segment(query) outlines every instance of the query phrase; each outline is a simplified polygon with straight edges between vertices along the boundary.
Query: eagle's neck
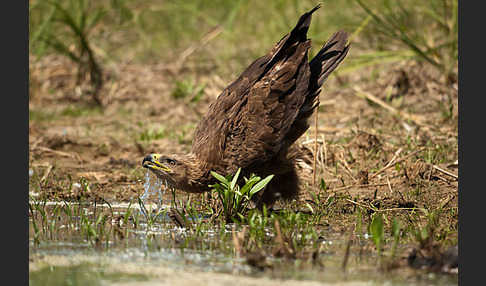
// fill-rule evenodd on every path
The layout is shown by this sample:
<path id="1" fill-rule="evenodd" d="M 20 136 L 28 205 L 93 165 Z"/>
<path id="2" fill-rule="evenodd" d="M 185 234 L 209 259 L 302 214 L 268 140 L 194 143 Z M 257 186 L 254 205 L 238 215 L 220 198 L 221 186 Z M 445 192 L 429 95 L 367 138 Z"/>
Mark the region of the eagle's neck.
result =
<path id="1" fill-rule="evenodd" d="M 208 191 L 209 189 L 208 185 L 210 184 L 210 176 L 208 167 L 199 160 L 194 154 L 190 153 L 191 154 L 186 155 L 182 161 L 185 165 L 186 174 L 178 183 L 177 187 L 184 191 L 194 193 L 200 193 Z"/>

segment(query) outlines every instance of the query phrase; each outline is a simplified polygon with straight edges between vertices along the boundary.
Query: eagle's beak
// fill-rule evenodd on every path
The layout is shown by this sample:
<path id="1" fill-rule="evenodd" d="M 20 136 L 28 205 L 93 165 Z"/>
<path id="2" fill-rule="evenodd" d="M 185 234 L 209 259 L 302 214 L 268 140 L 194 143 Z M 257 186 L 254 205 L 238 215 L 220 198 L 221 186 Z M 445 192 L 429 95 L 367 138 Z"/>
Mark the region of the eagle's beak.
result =
<path id="1" fill-rule="evenodd" d="M 163 164 L 159 161 L 160 155 L 161 154 L 149 154 L 144 158 L 142 162 L 142 166 L 145 168 L 157 170 L 160 170 L 166 172 L 171 172 L 171 169 L 167 166 Z"/>

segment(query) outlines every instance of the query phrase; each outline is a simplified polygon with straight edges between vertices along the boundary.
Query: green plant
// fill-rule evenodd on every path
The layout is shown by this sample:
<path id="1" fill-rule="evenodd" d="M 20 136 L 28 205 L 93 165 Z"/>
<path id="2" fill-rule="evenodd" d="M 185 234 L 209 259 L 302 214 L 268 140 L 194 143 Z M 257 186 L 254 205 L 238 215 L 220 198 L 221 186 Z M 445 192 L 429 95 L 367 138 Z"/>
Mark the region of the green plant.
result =
<path id="1" fill-rule="evenodd" d="M 447 96 L 447 99 L 443 101 L 438 101 L 438 106 L 441 112 L 441 115 L 444 121 L 447 121 L 453 119 L 454 115 L 454 105 L 451 96 Z"/>
<path id="2" fill-rule="evenodd" d="M 155 210 L 151 208 L 147 209 L 144 202 L 141 197 L 138 197 L 138 203 L 141 211 L 144 215 L 146 219 L 147 226 L 147 230 L 151 228 L 156 222 L 158 218 L 166 214 L 166 210 L 164 208 L 158 207 Z M 130 209 L 131 201 L 129 207 L 127 211 L 127 215 L 125 217 L 125 221 L 127 221 L 129 216 L 131 215 L 131 211 Z"/>
<path id="3" fill-rule="evenodd" d="M 61 116 L 76 117 L 93 115 L 97 114 L 101 114 L 102 112 L 101 108 L 97 106 L 93 107 L 89 106 L 85 107 L 81 106 L 72 106 L 70 105 L 63 109 L 60 113 Z"/>
<path id="4" fill-rule="evenodd" d="M 56 52 L 67 57 L 77 64 L 78 68 L 77 75 L 77 79 L 78 85 L 88 74 L 92 90 L 92 95 L 95 102 L 101 106 L 102 102 L 99 96 L 99 92 L 103 84 L 103 75 L 101 67 L 95 58 L 92 46 L 89 40 L 91 33 L 106 13 L 105 9 L 99 5 L 93 5 L 94 1 L 78 0 L 63 1 L 55 0 L 43 2 L 48 7 L 43 7 L 38 3 L 30 8 L 31 15 L 37 9 L 49 9 L 48 17 L 43 17 L 37 29 L 31 26 L 30 46 L 33 51 L 42 54 L 47 48 L 51 48 Z"/>
<path id="5" fill-rule="evenodd" d="M 296 212 L 288 210 L 285 210 L 277 215 L 272 214 L 273 221 L 278 220 L 278 224 L 281 230 L 281 234 L 286 241 L 294 252 L 300 248 L 302 248 L 306 246 L 308 242 L 317 240 L 318 236 L 315 230 L 315 219 L 312 219 L 312 215 L 305 214 L 300 212 Z"/>
<path id="6" fill-rule="evenodd" d="M 201 99 L 204 94 L 204 91 L 206 86 L 205 84 L 199 85 L 195 85 L 192 81 L 188 80 L 185 80 L 181 81 L 176 81 L 176 85 L 174 89 L 171 94 L 174 98 L 178 99 L 189 98 L 190 96 L 190 102 L 197 102 Z"/>
<path id="7" fill-rule="evenodd" d="M 143 130 L 140 134 L 138 139 L 141 141 L 149 141 L 161 139 L 166 137 L 170 134 L 169 133 L 165 128 L 162 127 L 157 129 L 154 128 Z"/>
<path id="8" fill-rule="evenodd" d="M 400 221 L 396 218 L 394 218 L 392 224 L 392 233 L 393 241 L 391 258 L 394 259 L 396 255 L 397 248 L 399 244 L 401 228 L 402 228 Z"/>
<path id="9" fill-rule="evenodd" d="M 265 187 L 274 176 L 270 175 L 263 179 L 253 173 L 249 179 L 244 178 L 245 184 L 241 187 L 237 184 L 239 175 L 241 171 L 240 167 L 234 176 L 228 175 L 230 176 L 225 177 L 213 171 L 211 171 L 212 176 L 220 182 L 212 185 L 210 185 L 212 191 L 217 193 L 219 199 L 223 207 L 223 213 L 227 221 L 235 221 L 243 218 L 246 209 L 252 197 L 258 192 L 265 188 Z"/>
<path id="10" fill-rule="evenodd" d="M 429 248 L 433 245 L 437 243 L 436 237 L 437 231 L 439 224 L 439 217 L 441 211 L 442 210 L 438 209 L 433 211 L 424 210 L 427 220 L 426 225 L 422 227 L 418 224 L 412 224 L 412 234 L 416 242 L 418 242 L 420 249 Z"/>
<path id="11" fill-rule="evenodd" d="M 39 238 L 41 234 L 41 230 L 39 228 L 36 221 L 37 219 L 37 213 L 40 213 L 42 217 L 42 221 L 41 219 L 42 224 L 44 224 L 45 215 L 44 208 L 40 208 L 40 202 L 35 200 L 30 195 L 29 198 L 30 201 L 29 204 L 30 215 L 34 233 L 33 234 L 34 242 L 37 246 L 40 242 Z M 45 208 L 45 204 L 44 202 L 44 206 Z"/>
<path id="12" fill-rule="evenodd" d="M 371 235 L 373 243 L 374 243 L 380 256 L 381 256 L 382 247 L 384 239 L 384 225 L 383 218 L 381 213 L 375 213 L 369 226 L 369 231 Z"/>

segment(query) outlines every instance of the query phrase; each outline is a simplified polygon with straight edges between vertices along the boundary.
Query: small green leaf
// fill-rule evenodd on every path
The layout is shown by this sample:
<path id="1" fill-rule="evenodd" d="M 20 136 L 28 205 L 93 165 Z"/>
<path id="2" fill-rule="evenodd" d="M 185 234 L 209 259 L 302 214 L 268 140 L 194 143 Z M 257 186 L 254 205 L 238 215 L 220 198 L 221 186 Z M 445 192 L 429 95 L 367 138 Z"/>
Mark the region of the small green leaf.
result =
<path id="1" fill-rule="evenodd" d="M 392 224 L 392 235 L 395 239 L 396 238 L 399 236 L 401 227 L 400 222 L 395 218 L 394 217 Z"/>
<path id="2" fill-rule="evenodd" d="M 323 178 L 321 178 L 320 183 L 320 189 L 324 191 L 328 190 L 327 189 L 327 186 Z"/>
<path id="3" fill-rule="evenodd" d="M 241 170 L 241 168 L 239 168 L 233 178 L 231 182 L 230 188 L 232 189 L 230 190 L 234 190 L 236 184 Z"/>
<path id="4" fill-rule="evenodd" d="M 230 184 L 230 182 L 223 176 L 213 171 L 209 172 L 211 173 L 213 177 L 214 177 L 222 183 L 226 185 L 227 186 L 231 185 Z"/>
<path id="5" fill-rule="evenodd" d="M 428 237 L 428 232 L 426 228 L 424 228 L 420 230 L 420 236 L 422 240 L 426 240 Z"/>
<path id="6" fill-rule="evenodd" d="M 314 213 L 314 211 L 312 207 L 309 203 L 306 203 L 307 208 L 309 209 L 311 213 Z"/>
<path id="7" fill-rule="evenodd" d="M 96 226 L 99 225 L 103 217 L 103 216 L 104 215 L 100 214 L 97 219 L 95 223 Z"/>
<path id="8" fill-rule="evenodd" d="M 253 187 L 251 188 L 250 193 L 250 197 L 254 195 L 256 193 L 263 189 L 270 181 L 274 176 L 275 175 L 270 175 L 268 176 L 259 182 Z"/>
<path id="9" fill-rule="evenodd" d="M 370 226 L 370 230 L 372 237 L 372 239 L 379 252 L 381 251 L 381 244 L 383 240 L 384 232 L 383 223 L 383 219 L 381 214 L 376 214 L 373 218 Z"/>
<path id="10" fill-rule="evenodd" d="M 245 185 L 241 188 L 241 192 L 243 195 L 247 193 L 255 183 L 257 183 L 260 179 L 261 178 L 257 176 L 253 176 L 248 180 L 246 181 Z"/>

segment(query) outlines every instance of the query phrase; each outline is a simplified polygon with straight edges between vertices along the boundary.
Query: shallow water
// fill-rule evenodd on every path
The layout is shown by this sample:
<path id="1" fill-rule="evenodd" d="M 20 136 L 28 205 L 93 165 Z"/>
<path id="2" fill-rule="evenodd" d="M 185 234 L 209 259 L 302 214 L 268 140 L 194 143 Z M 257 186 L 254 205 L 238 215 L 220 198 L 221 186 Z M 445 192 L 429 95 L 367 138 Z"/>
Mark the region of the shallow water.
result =
<path id="1" fill-rule="evenodd" d="M 220 285 L 229 285 L 234 278 L 242 285 L 274 285 L 275 278 L 290 285 L 303 285 L 307 283 L 340 283 L 344 285 L 457 285 L 457 275 L 441 275 L 413 271 L 406 267 L 386 273 L 378 271 L 376 255 L 359 253 L 356 247 L 351 251 L 346 269 L 342 270 L 343 250 L 346 246 L 346 236 L 328 231 L 319 241 L 319 253 L 318 263 L 310 263 L 308 259 L 289 260 L 268 255 L 264 258 L 268 267 L 263 270 L 250 266 L 245 258 L 236 254 L 232 234 L 241 231 L 241 227 L 229 223 L 223 227 L 205 225 L 203 217 L 188 218 L 192 224 L 201 226 L 197 231 L 175 226 L 167 214 L 169 207 L 162 199 L 167 186 L 148 171 L 145 176 L 144 193 L 139 204 L 119 203 L 72 203 L 55 201 L 33 202 L 29 227 L 30 285 L 107 285 L 125 283 L 129 285 L 189 285 L 184 281 L 195 279 L 196 284 L 205 279 L 221 281 Z M 273 238 L 273 229 L 265 229 L 265 236 Z M 371 238 L 367 233 L 359 239 L 365 242 Z"/>
<path id="2" fill-rule="evenodd" d="M 140 211 L 135 204 L 130 206 L 130 210 L 138 220 L 136 227 L 121 228 L 124 237 L 119 237 L 115 230 L 98 242 L 87 236 L 87 232 L 82 222 L 87 216 L 92 216 L 94 222 L 97 215 L 106 212 L 122 218 L 128 212 L 128 206 L 112 204 L 111 207 L 99 204 L 96 209 L 91 205 L 72 204 L 73 216 L 67 217 L 63 211 L 59 211 L 44 223 L 40 214 L 30 217 L 31 222 L 35 219 L 38 229 L 42 229 L 37 242 L 33 237 L 35 232 L 32 222 L 29 226 L 30 234 L 29 250 L 30 262 L 30 285 L 108 285 L 112 283 L 158 283 L 164 277 L 173 283 L 183 285 L 183 280 L 176 280 L 184 276 L 191 279 L 200 275 L 213 275 L 224 282 L 224 273 L 229 274 L 244 285 L 249 277 L 256 280 L 247 281 L 249 286 L 253 283 L 264 285 L 268 279 L 280 279 L 296 284 L 315 281 L 330 283 L 353 281 L 357 285 L 457 285 L 457 275 L 439 275 L 412 271 L 406 267 L 387 273 L 377 271 L 376 256 L 357 253 L 357 249 L 350 254 L 348 265 L 345 272 L 341 269 L 343 253 L 346 245 L 346 238 L 341 234 L 327 233 L 321 241 L 320 263 L 316 265 L 302 259 L 290 260 L 268 257 L 267 262 L 272 265 L 263 272 L 248 265 L 245 258 L 235 256 L 231 233 L 234 225 L 228 224 L 224 229 L 212 228 L 202 228 L 199 233 L 175 226 L 165 214 L 160 215 L 155 222 L 149 223 L 144 215 L 136 215 Z M 60 203 L 45 202 L 46 213 L 56 213 L 54 208 L 60 208 Z M 93 230 L 98 232 L 107 231 L 116 223 L 112 222 Z M 54 221 L 55 227 L 49 226 Z"/>

